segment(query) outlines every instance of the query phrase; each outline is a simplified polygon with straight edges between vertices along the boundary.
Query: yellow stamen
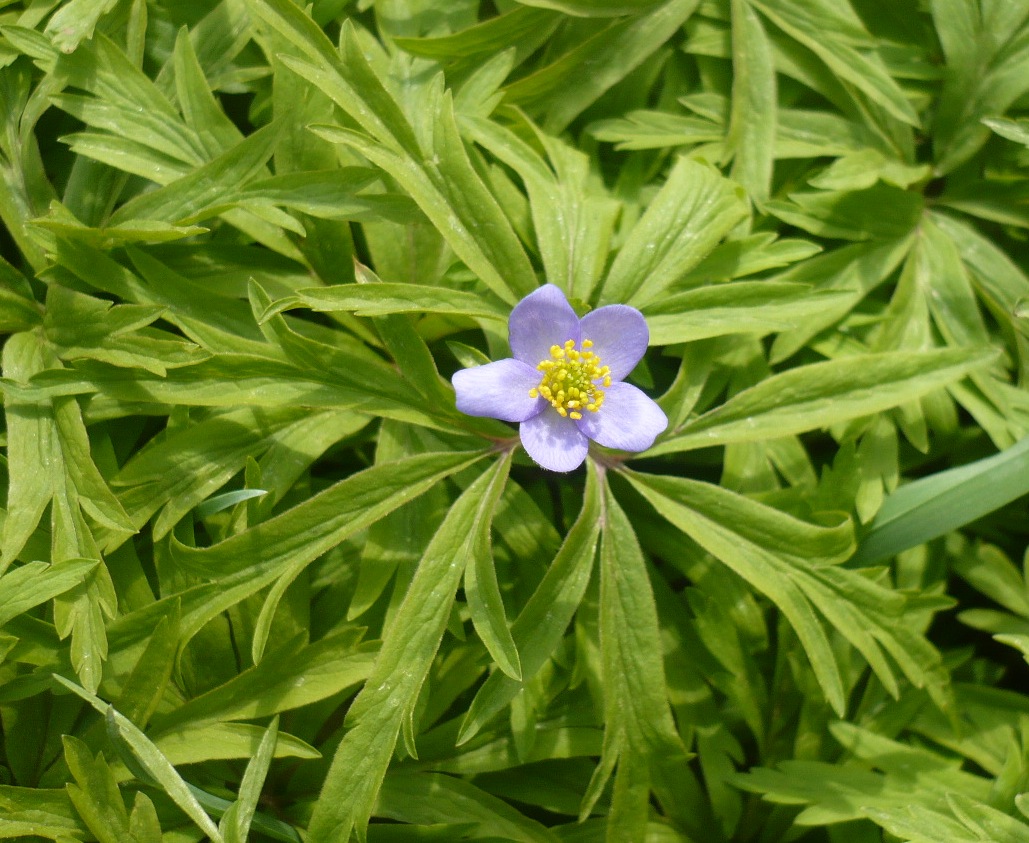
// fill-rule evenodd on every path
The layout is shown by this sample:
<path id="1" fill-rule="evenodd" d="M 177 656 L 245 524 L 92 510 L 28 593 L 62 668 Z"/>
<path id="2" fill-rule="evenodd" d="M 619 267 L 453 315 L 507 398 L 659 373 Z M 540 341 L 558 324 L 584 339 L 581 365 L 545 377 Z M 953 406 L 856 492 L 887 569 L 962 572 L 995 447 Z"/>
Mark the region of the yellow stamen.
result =
<path id="1" fill-rule="evenodd" d="M 609 366 L 602 366 L 599 357 L 592 350 L 593 342 L 586 338 L 577 350 L 575 340 L 568 340 L 562 345 L 553 345 L 550 349 L 550 359 L 543 359 L 536 368 L 543 374 L 540 384 L 529 391 L 530 398 L 542 397 L 562 416 L 577 420 L 582 418 L 582 410 L 596 413 L 604 402 L 604 393 L 600 387 L 610 387 L 612 382 Z"/>

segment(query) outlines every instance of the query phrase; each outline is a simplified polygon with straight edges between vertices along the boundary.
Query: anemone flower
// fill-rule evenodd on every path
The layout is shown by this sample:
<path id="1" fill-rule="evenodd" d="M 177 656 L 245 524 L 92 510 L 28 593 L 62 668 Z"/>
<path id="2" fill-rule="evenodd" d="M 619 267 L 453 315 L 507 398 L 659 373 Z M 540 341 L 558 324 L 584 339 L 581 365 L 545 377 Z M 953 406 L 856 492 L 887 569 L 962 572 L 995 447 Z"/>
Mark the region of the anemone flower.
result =
<path id="1" fill-rule="evenodd" d="M 590 439 L 608 448 L 637 452 L 649 448 L 657 435 L 667 427 L 667 417 L 651 398 L 623 380 L 639 362 L 648 347 L 649 331 L 642 313 L 627 305 L 609 305 L 590 312 L 580 320 L 559 288 L 549 283 L 525 297 L 510 313 L 509 336 L 513 357 L 456 372 L 452 379 L 458 409 L 466 414 L 520 423 L 520 440 L 529 456 L 545 469 L 565 473 L 580 466 L 587 455 Z"/>

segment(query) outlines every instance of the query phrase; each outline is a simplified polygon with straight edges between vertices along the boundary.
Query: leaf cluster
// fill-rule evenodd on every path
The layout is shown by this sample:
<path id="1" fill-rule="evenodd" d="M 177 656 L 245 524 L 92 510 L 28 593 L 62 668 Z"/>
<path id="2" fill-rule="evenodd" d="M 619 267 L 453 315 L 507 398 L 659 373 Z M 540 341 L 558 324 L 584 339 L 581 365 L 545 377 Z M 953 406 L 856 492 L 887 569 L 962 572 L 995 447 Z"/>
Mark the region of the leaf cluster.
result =
<path id="1" fill-rule="evenodd" d="M 1029 379 L 1029 5 L 991 0 L 899 4 L 878 0 L 218 0 L 0 0 L 0 438 L 0 838 L 109 843 L 497 840 L 582 843 L 1017 843 L 1029 838 L 1029 586 L 1012 559 L 1026 558 Z M 651 327 L 651 349 L 630 380 L 659 400 L 670 426 L 643 455 L 594 449 L 583 472 L 549 476 L 522 455 L 511 426 L 458 413 L 448 375 L 507 355 L 505 322 L 512 306 L 545 281 L 560 286 L 579 311 L 617 302 L 640 308 Z"/>

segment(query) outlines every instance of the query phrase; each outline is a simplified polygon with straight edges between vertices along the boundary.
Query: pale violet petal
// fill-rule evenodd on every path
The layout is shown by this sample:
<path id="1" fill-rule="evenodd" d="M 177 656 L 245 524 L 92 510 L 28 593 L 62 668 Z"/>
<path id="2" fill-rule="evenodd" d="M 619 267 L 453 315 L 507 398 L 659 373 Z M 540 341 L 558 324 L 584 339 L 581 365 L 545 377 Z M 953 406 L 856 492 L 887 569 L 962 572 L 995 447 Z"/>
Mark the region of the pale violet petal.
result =
<path id="1" fill-rule="evenodd" d="M 533 367 L 544 360 L 550 359 L 550 348 L 555 345 L 562 345 L 570 339 L 578 343 L 580 336 L 578 318 L 560 289 L 553 284 L 546 284 L 523 299 L 513 310 L 509 319 L 509 340 L 514 358 Z"/>
<path id="2" fill-rule="evenodd" d="M 519 430 L 522 444 L 531 458 L 544 468 L 557 472 L 569 472 L 580 466 L 586 457 L 588 449 L 588 440 L 571 419 L 560 416 L 552 407 L 547 407 L 544 411 L 522 423 Z"/>
<path id="3" fill-rule="evenodd" d="M 452 381 L 456 394 L 456 408 L 467 415 L 494 418 L 510 422 L 522 422 L 541 412 L 547 404 L 544 399 L 530 397 L 529 392 L 540 384 L 541 375 L 535 368 L 510 358 L 480 366 L 460 370 L 453 375 Z"/>
<path id="4" fill-rule="evenodd" d="M 640 390 L 628 383 L 615 383 L 606 389 L 603 404 L 597 412 L 584 412 L 582 418 L 576 421 L 579 430 L 591 439 L 606 447 L 633 452 L 644 451 L 652 445 L 656 437 L 667 427 L 668 421 L 665 414 L 655 402 Z"/>
<path id="5" fill-rule="evenodd" d="M 593 352 L 599 357 L 601 365 L 608 366 L 613 380 L 618 381 L 624 379 L 643 357 L 649 342 L 649 330 L 643 315 L 636 309 L 626 305 L 607 305 L 589 313 L 580 320 L 581 339 L 593 341 Z"/>

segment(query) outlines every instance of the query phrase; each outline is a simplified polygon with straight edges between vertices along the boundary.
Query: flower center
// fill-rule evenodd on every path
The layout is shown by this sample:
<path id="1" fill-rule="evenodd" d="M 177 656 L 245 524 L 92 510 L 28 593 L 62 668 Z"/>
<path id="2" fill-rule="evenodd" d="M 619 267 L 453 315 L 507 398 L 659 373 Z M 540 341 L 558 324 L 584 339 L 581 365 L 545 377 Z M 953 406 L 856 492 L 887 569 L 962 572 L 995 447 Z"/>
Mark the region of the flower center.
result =
<path id="1" fill-rule="evenodd" d="M 582 409 L 597 413 L 604 400 L 604 393 L 598 386 L 608 387 L 612 384 L 609 367 L 601 365 L 600 358 L 590 350 L 594 344 L 588 339 L 582 341 L 581 350 L 577 350 L 575 340 L 568 339 L 563 346 L 553 345 L 550 350 L 551 359 L 542 360 L 536 368 L 544 374 L 539 386 L 528 391 L 531 398 L 543 396 L 561 416 L 576 419 L 582 418 Z"/>

